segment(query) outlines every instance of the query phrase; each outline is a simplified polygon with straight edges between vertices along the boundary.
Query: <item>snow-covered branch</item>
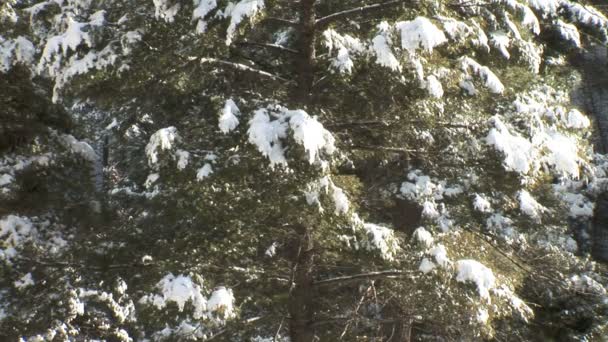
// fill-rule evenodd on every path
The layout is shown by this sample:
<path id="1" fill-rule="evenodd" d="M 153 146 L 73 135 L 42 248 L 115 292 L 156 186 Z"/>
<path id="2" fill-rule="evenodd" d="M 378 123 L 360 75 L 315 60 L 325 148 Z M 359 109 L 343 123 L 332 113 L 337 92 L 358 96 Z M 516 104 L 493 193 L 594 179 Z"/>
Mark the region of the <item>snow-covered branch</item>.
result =
<path id="1" fill-rule="evenodd" d="M 323 28 L 332 22 L 352 15 L 362 15 L 372 11 L 378 10 L 401 4 L 416 4 L 419 2 L 416 0 L 394 0 L 381 3 L 372 4 L 372 5 L 363 6 L 334 13 L 318 19 L 315 22 L 315 26 L 318 28 Z"/>
<path id="2" fill-rule="evenodd" d="M 213 63 L 228 66 L 235 69 L 254 73 L 265 77 L 284 82 L 288 83 L 293 82 L 286 79 L 268 72 L 250 67 L 244 64 L 233 62 L 218 59 L 214 58 L 201 58 L 200 60 L 201 64 L 208 63 Z"/>

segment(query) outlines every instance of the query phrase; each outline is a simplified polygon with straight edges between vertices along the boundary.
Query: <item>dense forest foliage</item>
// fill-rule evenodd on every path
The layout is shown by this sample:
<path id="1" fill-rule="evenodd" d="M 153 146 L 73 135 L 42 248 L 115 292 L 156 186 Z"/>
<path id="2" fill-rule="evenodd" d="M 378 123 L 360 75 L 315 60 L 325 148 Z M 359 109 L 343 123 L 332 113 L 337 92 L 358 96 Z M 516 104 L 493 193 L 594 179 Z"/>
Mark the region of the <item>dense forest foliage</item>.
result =
<path id="1" fill-rule="evenodd" d="M 608 18 L 590 3 L 571 0 L 56 0 L 6 0 L 0 4 L 0 341 L 29 341 L 602 341 L 608 334 L 608 278 L 603 260 L 608 259 L 608 219 L 595 203 L 608 195 L 608 156 L 597 152 L 595 118 L 572 99 L 603 85 L 590 82 L 577 60 L 590 48 L 603 47 L 608 40 Z"/>

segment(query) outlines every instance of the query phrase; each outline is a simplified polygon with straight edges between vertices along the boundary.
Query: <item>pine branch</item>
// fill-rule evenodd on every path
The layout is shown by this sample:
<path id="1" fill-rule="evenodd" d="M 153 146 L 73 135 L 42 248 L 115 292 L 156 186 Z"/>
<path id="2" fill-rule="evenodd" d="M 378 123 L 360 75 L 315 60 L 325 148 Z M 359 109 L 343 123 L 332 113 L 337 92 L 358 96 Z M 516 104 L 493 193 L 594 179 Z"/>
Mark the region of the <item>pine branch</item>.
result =
<path id="1" fill-rule="evenodd" d="M 297 50 L 293 49 L 276 44 L 266 43 L 257 42 L 241 41 L 243 42 L 238 42 L 237 45 L 241 45 L 256 46 L 268 48 L 277 50 L 283 52 L 285 52 L 293 54 L 297 54 L 300 52 Z"/>
<path id="2" fill-rule="evenodd" d="M 214 63 L 230 67 L 239 70 L 250 72 L 275 80 L 284 82 L 289 83 L 294 82 L 284 78 L 262 70 L 256 69 L 240 63 L 231 62 L 214 58 L 201 58 L 200 61 L 201 64 L 206 63 Z"/>
<path id="3" fill-rule="evenodd" d="M 381 151 L 385 152 L 406 153 L 421 153 L 422 151 L 418 150 L 396 147 L 378 146 L 358 145 L 352 145 L 346 147 L 348 148 L 356 150 L 362 150 Z"/>
<path id="4" fill-rule="evenodd" d="M 400 278 L 410 276 L 414 272 L 403 271 L 391 270 L 389 271 L 380 271 L 354 275 L 348 276 L 344 276 L 322 280 L 320 280 L 313 282 L 313 286 L 323 286 L 360 280 L 366 280 L 382 278 Z"/>
<path id="5" fill-rule="evenodd" d="M 408 3 L 417 4 L 419 0 L 393 0 L 391 1 L 364 6 L 359 7 L 334 13 L 318 19 L 316 20 L 315 25 L 316 28 L 323 28 L 335 21 L 347 17 L 354 15 L 362 15 L 372 11 L 378 10 L 402 4 Z"/>
<path id="6" fill-rule="evenodd" d="M 294 27 L 298 25 L 298 23 L 294 21 L 282 18 L 272 17 L 267 17 L 261 20 L 263 21 L 270 22 L 280 24 L 286 26 Z"/>

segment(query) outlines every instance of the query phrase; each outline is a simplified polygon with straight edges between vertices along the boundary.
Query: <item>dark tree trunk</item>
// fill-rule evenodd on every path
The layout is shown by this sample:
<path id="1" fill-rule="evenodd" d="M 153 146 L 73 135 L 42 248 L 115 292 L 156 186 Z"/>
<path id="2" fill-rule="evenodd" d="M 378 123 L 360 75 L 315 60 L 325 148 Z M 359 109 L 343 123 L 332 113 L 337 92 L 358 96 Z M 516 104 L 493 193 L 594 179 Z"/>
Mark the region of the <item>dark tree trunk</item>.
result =
<path id="1" fill-rule="evenodd" d="M 305 105 L 309 105 L 311 101 L 311 96 L 314 79 L 315 43 L 315 20 L 314 5 L 317 0 L 301 0 L 300 5 L 300 13 L 298 27 L 298 47 L 299 53 L 296 59 L 296 63 L 297 85 L 295 94 L 295 98 L 298 103 Z"/>
<path id="2" fill-rule="evenodd" d="M 313 292 L 314 249 L 313 227 L 306 225 L 300 225 L 296 228 L 298 252 L 293 260 L 293 282 L 291 286 L 288 307 L 290 319 L 289 330 L 290 337 L 292 342 L 313 342 L 315 335 L 312 326 L 315 310 L 314 306 L 315 302 Z M 295 61 L 297 80 L 294 97 L 295 102 L 305 108 L 311 105 L 313 101 L 311 96 L 314 79 L 315 44 L 315 20 L 314 5 L 317 0 L 300 0 L 297 47 L 299 52 Z"/>
<path id="3" fill-rule="evenodd" d="M 290 291 L 290 295 L 288 307 L 290 318 L 290 323 L 289 327 L 290 333 L 291 342 L 311 342 L 314 338 L 314 332 L 312 328 L 312 323 L 314 315 L 313 275 L 314 261 L 314 242 L 311 228 L 304 226 L 298 226 L 297 233 L 300 238 L 298 252 L 295 257 L 292 289 Z"/>

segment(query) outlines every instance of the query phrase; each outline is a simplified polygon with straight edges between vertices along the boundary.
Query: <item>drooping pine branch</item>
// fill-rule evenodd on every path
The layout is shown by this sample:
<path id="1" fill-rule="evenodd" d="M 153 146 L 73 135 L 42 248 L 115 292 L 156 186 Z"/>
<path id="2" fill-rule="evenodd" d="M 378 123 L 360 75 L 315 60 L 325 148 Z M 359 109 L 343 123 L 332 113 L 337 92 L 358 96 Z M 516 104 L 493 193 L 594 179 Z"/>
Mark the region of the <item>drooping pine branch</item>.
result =
<path id="1" fill-rule="evenodd" d="M 253 73 L 278 81 L 286 82 L 287 83 L 291 83 L 292 81 L 265 71 L 258 69 L 253 68 L 244 64 L 232 62 L 214 58 L 201 58 L 200 61 L 201 64 L 208 63 L 213 63 L 218 64 L 236 69 Z"/>
<path id="2" fill-rule="evenodd" d="M 315 26 L 320 29 L 324 28 L 332 22 L 353 16 L 366 14 L 367 13 L 403 4 L 417 4 L 420 2 L 417 0 L 394 0 L 386 2 L 363 6 L 342 11 L 331 14 L 316 20 Z"/>

